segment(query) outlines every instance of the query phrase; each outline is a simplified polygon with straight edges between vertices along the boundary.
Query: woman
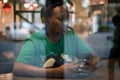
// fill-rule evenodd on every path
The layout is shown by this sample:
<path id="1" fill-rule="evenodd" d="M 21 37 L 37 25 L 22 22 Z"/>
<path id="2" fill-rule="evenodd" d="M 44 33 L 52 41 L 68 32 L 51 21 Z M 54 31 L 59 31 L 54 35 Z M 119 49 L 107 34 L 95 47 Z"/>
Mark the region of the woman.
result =
<path id="1" fill-rule="evenodd" d="M 79 74 L 79 72 L 80 64 L 75 64 L 71 62 L 72 63 L 66 63 L 58 67 L 54 68 L 44 68 L 42 67 L 44 63 L 45 59 L 46 56 L 50 54 L 65 54 L 70 56 L 70 57 L 72 61 L 75 57 L 79 58 L 84 59 L 84 58 L 89 59 L 91 65 L 95 66 L 98 60 L 98 59 L 95 54 L 91 54 L 94 52 L 72 31 L 67 29 L 68 28 L 64 26 L 64 21 L 66 21 L 68 17 L 67 10 L 64 8 L 62 3 L 56 3 L 48 6 L 50 7 L 46 8 L 45 15 L 45 24 L 46 22 L 45 30 L 41 30 L 40 32 L 35 33 L 30 37 L 32 38 L 27 39 L 24 45 L 23 46 L 21 51 L 15 63 L 13 73 L 17 76 L 22 76 L 39 77 L 43 77 L 62 78 L 72 78 Z"/>

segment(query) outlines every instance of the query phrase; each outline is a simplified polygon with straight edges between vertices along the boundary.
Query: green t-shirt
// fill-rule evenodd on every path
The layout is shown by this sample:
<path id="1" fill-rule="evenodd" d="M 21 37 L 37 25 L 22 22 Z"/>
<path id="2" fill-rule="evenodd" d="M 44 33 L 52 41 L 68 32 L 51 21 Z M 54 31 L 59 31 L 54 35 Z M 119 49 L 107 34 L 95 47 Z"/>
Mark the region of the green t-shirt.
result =
<path id="1" fill-rule="evenodd" d="M 69 31 L 63 36 L 61 38 L 59 42 L 60 43 L 54 44 L 52 44 L 48 41 L 46 39 L 45 31 L 41 31 L 36 33 L 33 34 L 33 36 L 32 34 L 30 38 L 26 40 L 24 45 L 23 45 L 18 57 L 17 57 L 16 61 L 18 62 L 22 62 L 26 64 L 34 65 L 35 66 L 42 67 L 45 61 L 46 56 L 52 52 L 50 51 L 52 51 L 57 54 L 59 54 L 63 53 L 69 55 L 71 59 L 72 58 L 73 59 L 75 57 L 83 58 L 88 57 L 92 54 L 90 53 L 93 53 L 93 51 L 84 41 L 83 42 L 81 38 L 80 40 L 80 37 L 76 35 L 73 31 Z M 53 50 L 49 47 L 53 47 L 55 49 L 55 48 L 59 49 L 60 47 L 60 53 L 58 50 Z"/>
<path id="2" fill-rule="evenodd" d="M 52 43 L 52 42 L 47 39 L 49 38 L 46 38 L 46 55 L 48 55 L 52 53 L 53 54 L 59 54 L 63 53 L 64 43 L 64 38 L 65 37 L 61 36 L 59 41 L 57 42 L 59 43 Z"/>

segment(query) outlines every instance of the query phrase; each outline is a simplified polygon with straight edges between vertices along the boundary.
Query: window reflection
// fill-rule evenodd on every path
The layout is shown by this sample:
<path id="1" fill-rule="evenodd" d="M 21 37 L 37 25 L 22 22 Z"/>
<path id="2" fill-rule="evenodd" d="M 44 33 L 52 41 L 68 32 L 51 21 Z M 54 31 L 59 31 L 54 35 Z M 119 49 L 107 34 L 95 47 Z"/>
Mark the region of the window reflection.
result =
<path id="1" fill-rule="evenodd" d="M 99 80 L 105 79 L 106 80 L 119 80 L 119 76 L 120 72 L 119 67 L 120 69 L 120 64 L 119 55 L 117 60 L 116 56 L 115 54 L 115 59 L 109 59 L 110 53 L 118 53 L 119 51 L 119 49 L 115 50 L 113 48 L 113 40 L 114 36 L 115 26 L 112 21 L 112 17 L 118 13 L 120 9 L 119 2 L 119 0 L 108 0 L 108 4 L 106 0 L 90 0 L 90 2 L 89 6 L 83 5 L 82 7 L 82 2 L 80 1 L 87 1 L 85 0 L 64 0 L 66 1 L 70 1 L 74 4 L 70 5 L 66 4 L 64 5 L 67 6 L 69 11 L 69 19 L 66 23 L 65 21 L 65 25 L 67 25 L 75 31 L 78 35 L 81 38 L 89 45 L 100 58 L 100 63 L 97 65 L 99 66 L 97 70 L 96 68 L 94 75 L 93 73 L 92 76 L 88 78 L 89 77 L 83 78 L 86 80 L 86 79 Z M 30 35 L 42 29 L 45 25 L 42 21 L 41 16 L 40 18 L 41 12 L 41 10 L 45 4 L 45 0 L 19 0 L 16 4 L 16 28 L 14 31 L 14 24 L 13 20 L 14 20 L 13 6 L 13 2 L 12 2 L 9 0 L 8 2 L 10 5 L 12 9 L 13 10 L 9 13 L 5 12 L 2 12 L 2 5 L 4 4 L 2 0 L 0 0 L 0 47 L 0 71 L 2 67 L 1 66 L 2 60 L 9 61 L 10 61 L 10 66 L 4 70 L 3 68 L 3 71 L 5 71 L 5 76 L 2 76 L 0 72 L 0 80 L 4 80 L 6 77 L 7 75 L 11 80 L 13 79 L 12 70 L 13 62 L 14 64 L 15 60 L 19 53 L 23 43 Z M 22 6 L 24 5 L 22 4 L 26 2 L 29 3 L 39 3 L 37 7 L 33 9 L 32 7 L 31 10 L 27 9 L 26 9 Z M 15 58 L 13 59 L 8 59 L 4 53 L 11 54 L 9 53 L 14 53 Z M 45 58 L 41 56 L 42 57 L 42 61 L 44 61 Z M 10 75 L 9 73 L 8 75 L 6 71 L 10 71 Z M 112 2 L 114 1 L 118 2 L 116 3 Z M 98 2 L 93 2 L 95 1 L 100 1 Z M 41 65 L 42 64 L 38 65 L 41 66 Z"/>

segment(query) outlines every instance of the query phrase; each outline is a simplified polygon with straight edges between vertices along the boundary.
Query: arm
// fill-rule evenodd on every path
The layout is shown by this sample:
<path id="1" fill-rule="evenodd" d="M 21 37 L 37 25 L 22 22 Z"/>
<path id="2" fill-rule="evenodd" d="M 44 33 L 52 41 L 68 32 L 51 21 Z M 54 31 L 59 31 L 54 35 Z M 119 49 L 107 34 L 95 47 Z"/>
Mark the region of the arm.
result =
<path id="1" fill-rule="evenodd" d="M 19 55 L 16 60 L 15 64 L 14 65 L 13 73 L 15 76 L 19 76 L 34 77 L 45 77 L 58 78 L 71 77 L 77 74 L 78 74 L 79 65 L 75 64 L 77 65 L 71 64 L 65 64 L 56 68 L 45 68 L 39 67 L 39 64 L 41 63 L 37 62 L 39 63 L 38 65 L 34 65 L 35 62 L 38 61 L 40 61 L 35 57 L 39 57 L 35 55 L 35 46 L 31 41 L 27 41 L 22 48 L 22 49 Z"/>
<path id="2" fill-rule="evenodd" d="M 26 64 L 20 62 L 16 62 L 14 65 L 13 74 L 16 76 L 20 76 L 33 77 L 62 77 L 61 71 L 60 73 L 59 70 L 56 68 L 47 68 L 47 69 L 45 68 L 41 68 Z M 53 73 L 54 73 L 54 74 L 53 75 Z"/>
<path id="3" fill-rule="evenodd" d="M 62 73 L 61 75 L 61 71 L 60 73 L 57 68 L 51 68 L 47 69 L 45 68 L 41 68 L 38 66 L 34 65 L 34 61 L 35 63 L 37 61 L 36 57 L 34 53 L 35 53 L 35 49 L 33 43 L 31 41 L 27 41 L 23 46 L 21 50 L 19 55 L 18 56 L 14 65 L 13 73 L 15 76 L 19 76 L 34 77 L 61 77 Z M 54 72 L 54 76 L 53 74 Z"/>
<path id="4" fill-rule="evenodd" d="M 87 43 L 86 45 L 86 41 L 85 43 L 81 38 L 76 35 L 76 37 L 75 35 L 76 41 L 78 45 L 76 46 L 78 46 L 77 50 L 76 54 L 77 53 L 76 55 L 81 59 L 82 58 L 83 59 L 87 59 L 88 60 L 90 65 L 94 67 L 96 66 L 99 60 L 99 56 L 98 58 L 97 54 L 95 54 L 93 50 L 92 50 Z M 78 53 L 79 53 L 79 54 L 78 55 Z"/>
<path id="5" fill-rule="evenodd" d="M 75 76 L 77 74 L 78 74 L 79 65 L 69 64 L 65 64 L 59 67 L 55 68 L 41 68 L 26 64 L 20 62 L 16 62 L 14 66 L 13 73 L 15 76 L 19 76 L 34 77 L 43 77 L 48 78 L 46 77 L 53 78 L 71 78 Z"/>

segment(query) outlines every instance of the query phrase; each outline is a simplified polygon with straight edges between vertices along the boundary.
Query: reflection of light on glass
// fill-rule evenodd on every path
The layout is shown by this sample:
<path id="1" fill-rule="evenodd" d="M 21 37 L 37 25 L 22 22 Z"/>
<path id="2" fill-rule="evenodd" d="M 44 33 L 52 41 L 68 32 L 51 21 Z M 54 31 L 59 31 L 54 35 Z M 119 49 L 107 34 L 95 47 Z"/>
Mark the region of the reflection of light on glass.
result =
<path id="1" fill-rule="evenodd" d="M 30 4 L 29 3 L 25 3 L 24 6 L 25 8 L 29 8 L 30 6 Z"/>
<path id="2" fill-rule="evenodd" d="M 39 0 L 39 2 L 43 5 L 45 5 L 45 1 L 47 0 Z"/>
<path id="3" fill-rule="evenodd" d="M 107 3 L 107 0 L 91 0 L 91 5 L 103 4 Z"/>
<path id="4" fill-rule="evenodd" d="M 93 33 L 97 32 L 98 28 L 99 24 L 98 26 L 98 19 L 97 15 L 94 15 L 92 21 L 92 31 Z"/>
<path id="5" fill-rule="evenodd" d="M 93 13 L 94 15 L 101 14 L 102 14 L 101 10 L 95 10 Z"/>
<path id="6" fill-rule="evenodd" d="M 105 4 L 105 1 L 100 1 L 99 4 Z"/>
<path id="7" fill-rule="evenodd" d="M 34 8 L 35 7 L 31 6 L 30 5 L 29 10 L 33 10 Z"/>
<path id="8" fill-rule="evenodd" d="M 32 7 L 33 6 L 35 8 L 39 7 L 38 6 L 38 4 L 37 3 L 33 3 Z"/>
<path id="9" fill-rule="evenodd" d="M 90 2 L 89 0 L 82 0 L 82 7 L 87 8 L 89 6 Z"/>
<path id="10" fill-rule="evenodd" d="M 7 0 L 3 0 L 3 3 L 7 3 L 9 1 Z"/>
<path id="11" fill-rule="evenodd" d="M 36 3 L 24 3 L 24 8 L 31 10 L 33 10 L 37 8 L 38 6 L 38 4 Z"/>
<path id="12" fill-rule="evenodd" d="M 66 4 L 69 9 L 70 5 L 69 2 L 68 4 L 67 2 Z"/>

